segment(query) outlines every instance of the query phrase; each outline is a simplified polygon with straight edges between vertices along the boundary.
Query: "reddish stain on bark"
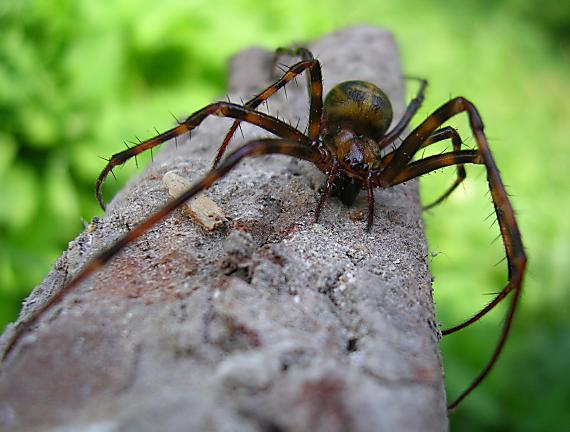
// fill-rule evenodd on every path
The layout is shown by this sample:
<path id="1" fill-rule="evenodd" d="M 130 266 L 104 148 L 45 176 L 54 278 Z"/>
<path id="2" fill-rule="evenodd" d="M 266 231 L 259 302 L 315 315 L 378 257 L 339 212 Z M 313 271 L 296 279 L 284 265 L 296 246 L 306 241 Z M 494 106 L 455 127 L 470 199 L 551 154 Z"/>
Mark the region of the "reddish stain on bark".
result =
<path id="1" fill-rule="evenodd" d="M 345 405 L 343 395 L 345 388 L 345 382 L 340 378 L 333 376 L 323 376 L 318 379 L 305 382 L 302 387 L 298 398 L 299 402 L 306 406 L 309 411 L 309 423 L 311 426 L 311 430 L 333 430 L 348 431 L 352 430 L 352 422 L 349 411 Z"/>

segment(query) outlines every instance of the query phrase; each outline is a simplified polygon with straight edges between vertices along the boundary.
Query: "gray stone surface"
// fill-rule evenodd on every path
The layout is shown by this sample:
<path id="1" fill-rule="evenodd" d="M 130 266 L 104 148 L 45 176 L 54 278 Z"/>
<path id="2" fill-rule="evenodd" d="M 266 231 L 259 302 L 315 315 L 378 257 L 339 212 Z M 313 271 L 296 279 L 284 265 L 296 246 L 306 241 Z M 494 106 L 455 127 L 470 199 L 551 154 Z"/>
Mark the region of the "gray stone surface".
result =
<path id="1" fill-rule="evenodd" d="M 445 399 L 420 206 L 415 182 L 376 192 L 375 225 L 370 233 L 365 231 L 366 201 L 363 193 L 352 208 L 344 207 L 335 197 L 329 200 L 318 224 L 312 221 L 324 175 L 310 164 L 280 155 L 247 160 L 228 176 L 205 193 L 232 219 L 225 229 L 208 234 L 179 211 L 144 236 L 45 314 L 35 329 L 21 341 L 2 366 L 0 378 L 0 426 L 2 430 L 175 431 L 446 431 Z M 165 148 L 139 178 L 132 181 L 112 202 L 103 220 L 96 220 L 70 246 L 27 300 L 19 320 L 24 323 L 41 303 L 52 294 L 94 254 L 169 199 L 161 177 L 171 170 L 195 180 L 206 172 L 230 122 L 220 119 L 208 119 L 190 138 Z M 354 27 L 327 36 L 309 45 L 323 65 L 325 92 L 341 80 L 362 79 L 379 84 L 392 98 L 397 118 L 404 110 L 403 87 L 397 50 L 392 35 L 375 27 Z M 269 81 L 272 54 L 255 48 L 233 58 L 230 68 L 230 98 L 248 97 Z M 303 78 L 270 100 L 269 108 L 294 124 L 308 118 L 305 82 Z M 246 138 L 265 135 L 254 127 L 244 126 Z M 244 140 L 235 138 L 233 148 Z"/>

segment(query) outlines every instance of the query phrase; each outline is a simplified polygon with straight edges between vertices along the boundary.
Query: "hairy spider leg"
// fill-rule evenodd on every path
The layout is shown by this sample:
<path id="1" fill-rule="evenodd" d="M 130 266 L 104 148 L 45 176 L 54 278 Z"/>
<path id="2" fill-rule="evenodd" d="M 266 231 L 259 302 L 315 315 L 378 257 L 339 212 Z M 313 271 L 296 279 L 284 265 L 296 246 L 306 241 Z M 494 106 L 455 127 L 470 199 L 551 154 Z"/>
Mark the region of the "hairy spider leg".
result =
<path id="1" fill-rule="evenodd" d="M 422 144 L 420 149 L 449 138 L 452 140 L 454 150 L 459 151 L 461 147 L 462 141 L 456 130 L 451 127 L 444 127 L 436 131 Z M 374 190 L 375 185 L 374 180 L 380 170 L 370 171 L 365 184 L 367 190 L 368 206 L 367 229 L 369 232 L 373 224 L 374 210 Z M 449 189 L 443 195 L 430 205 L 423 207 L 426 210 L 433 207 L 441 202 L 450 195 L 465 178 L 465 170 L 462 164 L 457 164 L 458 177 Z M 380 168 L 385 168 L 393 159 L 395 152 L 391 152 L 384 156 L 381 161 Z M 328 196 L 328 189 L 327 193 L 323 195 L 319 203 L 318 212 L 324 205 L 325 201 Z"/>
<path id="2" fill-rule="evenodd" d="M 403 115 L 393 129 L 389 131 L 380 139 L 378 144 L 381 151 L 382 150 L 389 145 L 404 132 L 405 128 L 408 126 L 411 119 L 417 112 L 423 102 L 425 95 L 425 91 L 428 84 L 427 80 L 420 78 L 410 78 L 421 82 L 415 98 L 410 101 Z"/>
<path id="3" fill-rule="evenodd" d="M 509 267 L 509 283 L 494 300 L 475 316 L 469 320 L 454 328 L 442 331 L 442 335 L 446 335 L 465 327 L 477 320 L 499 303 L 510 291 L 512 286 L 515 292 L 508 310 L 501 334 L 490 359 L 480 373 L 472 382 L 453 402 L 448 405 L 448 410 L 451 411 L 457 407 L 461 401 L 475 389 L 489 373 L 496 362 L 506 342 L 511 327 L 514 314 L 520 297 L 523 274 L 526 263 L 523 250 L 521 261 L 518 263 L 514 263 L 517 273 L 516 278 L 511 279 L 511 271 Z M 444 167 L 455 165 L 468 163 L 479 164 L 484 164 L 482 156 L 478 151 L 470 150 L 443 154 L 429 157 L 411 164 L 398 175 L 394 181 L 394 184 L 399 184 L 422 175 Z"/>
<path id="4" fill-rule="evenodd" d="M 113 168 L 124 163 L 131 158 L 142 152 L 153 148 L 169 140 L 191 131 L 195 128 L 206 118 L 211 115 L 229 118 L 239 119 L 258 126 L 270 132 L 279 137 L 296 141 L 309 145 L 311 144 L 311 140 L 301 132 L 286 123 L 271 116 L 237 104 L 226 102 L 217 102 L 211 104 L 192 114 L 185 120 L 175 127 L 135 146 L 113 155 L 99 176 L 96 183 L 96 195 L 101 208 L 105 209 L 105 204 L 102 198 L 101 191 L 101 187 L 104 180 Z"/>
<path id="5" fill-rule="evenodd" d="M 476 150 L 462 150 L 460 151 L 454 151 L 438 155 L 430 156 L 412 163 L 405 168 L 394 180 L 392 186 L 405 182 L 441 168 L 467 163 L 476 164 L 484 164 L 479 152 Z"/>
<path id="6" fill-rule="evenodd" d="M 311 77 L 311 71 L 306 75 L 308 92 L 310 104 L 310 110 L 312 105 L 311 96 L 311 83 L 315 81 L 319 82 L 321 86 L 321 94 L 322 92 L 322 86 L 321 65 L 315 58 L 311 51 L 304 47 L 301 46 L 297 47 L 278 47 L 275 51 L 273 59 L 271 71 L 275 71 L 276 67 L 280 66 L 278 62 L 280 56 L 287 55 L 293 57 L 300 57 L 302 61 L 317 61 L 319 70 L 317 71 L 319 75 L 318 77 Z M 316 117 L 320 124 L 321 117 L 320 115 Z M 322 105 L 322 95 L 321 97 L 321 107 Z M 317 139 L 318 135 L 314 138 Z M 309 126 L 311 123 L 309 120 Z"/>
<path id="7" fill-rule="evenodd" d="M 324 206 L 327 198 L 329 197 L 331 190 L 338 172 L 339 164 L 336 156 L 332 156 L 331 165 L 330 169 L 327 175 L 327 180 L 324 187 L 323 191 L 315 212 L 315 222 L 318 222 L 319 217 Z"/>
<path id="8" fill-rule="evenodd" d="M 446 139 L 451 139 L 454 152 L 461 151 L 462 140 L 457 131 L 453 127 L 447 126 L 437 130 L 422 144 L 420 148 L 424 148 L 431 145 Z M 457 163 L 457 177 L 453 184 L 437 199 L 429 205 L 423 206 L 423 210 L 428 210 L 439 204 L 447 198 L 459 185 L 465 179 L 466 175 L 465 169 L 462 163 Z M 387 154 L 382 158 L 380 167 L 385 168 L 390 163 L 394 156 L 395 152 L 392 152 Z"/>
<path id="9" fill-rule="evenodd" d="M 103 266 L 126 247 L 144 234 L 191 198 L 208 188 L 227 174 L 241 161 L 245 158 L 271 154 L 279 154 L 294 157 L 312 162 L 324 172 L 328 169 L 330 156 L 328 152 L 318 146 L 292 140 L 267 138 L 251 141 L 228 155 L 218 167 L 214 168 L 199 181 L 179 197 L 172 200 L 138 224 L 125 235 L 91 259 L 87 263 L 62 289 L 36 311 L 31 319 L 17 328 L 12 338 L 8 343 L 2 359 L 4 361 L 20 339 L 26 330 L 33 326 L 45 312 L 55 305 L 61 303 L 67 294 L 75 287 Z"/>
<path id="10" fill-rule="evenodd" d="M 369 171 L 365 184 L 367 189 L 368 206 L 367 225 L 367 231 L 371 230 L 373 224 L 374 214 L 374 194 L 373 175 L 373 171 Z"/>
<path id="11" fill-rule="evenodd" d="M 459 152 L 463 143 L 461 137 L 455 129 L 449 126 L 437 130 L 422 144 L 420 148 L 424 148 L 437 142 L 447 139 L 451 139 L 454 152 Z M 466 172 L 463 163 L 457 163 L 456 166 L 457 172 L 457 176 L 452 185 L 438 198 L 430 204 L 423 206 L 423 210 L 428 210 L 436 206 L 445 200 L 466 178 Z"/>
<path id="12" fill-rule="evenodd" d="M 394 157 L 376 177 L 375 184 L 384 187 L 389 187 L 395 184 L 394 179 L 408 168 L 422 161 L 407 165 L 422 145 L 421 139 L 428 139 L 435 129 L 451 117 L 465 111 L 468 114 L 471 128 L 475 137 L 482 162 L 486 167 L 489 186 L 508 260 L 509 280 L 516 279 L 517 271 L 520 262 L 526 263 L 526 258 L 522 241 L 515 218 L 514 213 L 490 150 L 483 129 L 483 124 L 479 114 L 474 105 L 463 97 L 458 97 L 444 104 L 423 122 L 405 139 L 403 143 L 394 153 Z M 494 300 L 481 311 L 468 320 L 452 328 L 444 330 L 444 334 L 452 333 L 461 329 L 478 320 L 490 310 L 509 293 L 500 292 Z M 510 282 L 505 289 L 510 291 L 514 288 Z"/>
<path id="13" fill-rule="evenodd" d="M 385 169 L 376 175 L 375 184 L 384 187 L 389 187 L 404 179 L 411 180 L 414 168 L 416 174 L 420 175 L 431 170 L 429 164 L 436 166 L 434 157 L 421 160 L 408 165 L 415 154 L 426 140 L 448 119 L 462 112 L 467 112 L 470 126 L 478 147 L 476 163 L 485 164 L 489 187 L 506 253 L 508 273 L 508 283 L 490 303 L 471 318 L 456 326 L 442 331 L 443 335 L 451 334 L 477 321 L 492 309 L 512 291 L 514 291 L 500 336 L 490 359 L 476 378 L 447 408 L 453 410 L 469 393 L 475 389 L 490 371 L 496 362 L 504 346 L 509 333 L 520 296 L 527 261 L 521 237 L 512 207 L 487 142 L 481 117 L 473 104 L 463 97 L 457 97 L 444 104 L 419 125 L 415 129 L 395 152 L 394 156 Z M 454 156 L 448 156 L 450 164 L 455 156 L 457 164 L 466 162 L 455 152 Z M 459 153 L 469 155 L 468 151 Z"/>
<path id="14" fill-rule="evenodd" d="M 300 56 L 303 61 L 314 61 L 315 65 L 309 69 L 309 74 L 307 77 L 307 85 L 309 100 L 309 112 L 308 135 L 313 141 L 319 138 L 321 130 L 321 121 L 323 106 L 323 88 L 321 68 L 320 62 L 315 59 L 311 51 L 304 47 L 281 47 L 276 50 L 275 63 L 279 56 L 284 54 L 294 56 Z"/>
<path id="15" fill-rule="evenodd" d="M 314 59 L 312 52 L 308 49 L 301 46 L 298 47 L 292 46 L 288 47 L 279 47 L 275 50 L 271 70 L 274 70 L 278 64 L 279 57 L 284 55 L 293 56 L 297 56 L 304 60 L 310 60 Z"/>
<path id="16" fill-rule="evenodd" d="M 309 121 L 308 136 L 313 141 L 319 137 L 320 131 L 320 121 L 322 114 L 322 78 L 321 67 L 319 61 L 312 58 L 312 54 L 309 51 L 310 58 L 297 63 L 290 67 L 279 80 L 266 88 L 253 98 L 247 101 L 243 106 L 254 109 L 273 95 L 296 77 L 308 69 L 309 71 L 309 92 L 310 98 Z M 236 120 L 231 126 L 218 150 L 213 163 L 213 167 L 217 166 L 226 151 L 230 141 L 242 121 Z"/>

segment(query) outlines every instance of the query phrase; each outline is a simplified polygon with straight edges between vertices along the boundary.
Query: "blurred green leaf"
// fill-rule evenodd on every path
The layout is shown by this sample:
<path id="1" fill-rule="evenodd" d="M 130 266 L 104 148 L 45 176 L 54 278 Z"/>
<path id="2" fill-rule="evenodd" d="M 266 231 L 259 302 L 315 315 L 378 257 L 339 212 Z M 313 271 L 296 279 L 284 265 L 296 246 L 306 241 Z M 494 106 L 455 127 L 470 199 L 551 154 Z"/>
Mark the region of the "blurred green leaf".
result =
<path id="1" fill-rule="evenodd" d="M 14 163 L 1 178 L 2 188 L 2 198 L 0 201 L 0 224 L 11 230 L 22 230 L 30 223 L 36 212 L 39 192 L 35 174 L 32 169 L 20 163 Z"/>
<path id="2" fill-rule="evenodd" d="M 0 179 L 3 177 L 15 158 L 17 149 L 17 144 L 12 136 L 5 133 L 0 133 Z"/>
<path id="3" fill-rule="evenodd" d="M 66 224 L 74 220 L 79 219 L 79 208 L 76 190 L 69 172 L 69 168 L 65 160 L 59 157 L 54 157 L 49 163 L 47 169 L 45 186 L 47 202 L 50 210 L 61 222 Z"/>

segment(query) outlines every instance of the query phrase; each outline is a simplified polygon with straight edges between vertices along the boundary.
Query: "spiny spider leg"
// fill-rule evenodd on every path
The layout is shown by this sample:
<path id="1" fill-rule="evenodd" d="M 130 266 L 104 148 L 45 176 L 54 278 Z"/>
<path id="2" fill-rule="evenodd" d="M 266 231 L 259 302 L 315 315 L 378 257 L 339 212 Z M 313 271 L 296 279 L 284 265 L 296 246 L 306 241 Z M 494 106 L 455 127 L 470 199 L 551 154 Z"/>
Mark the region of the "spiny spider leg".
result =
<path id="1" fill-rule="evenodd" d="M 425 158 L 408 165 L 415 154 L 426 140 L 448 119 L 462 112 L 467 112 L 470 126 L 478 147 L 478 158 L 474 158 L 475 163 L 485 164 L 489 187 L 505 249 L 508 269 L 508 283 L 492 302 L 471 318 L 460 324 L 442 332 L 444 336 L 466 327 L 478 320 L 494 307 L 512 291 L 514 291 L 498 342 L 490 359 L 480 373 L 464 392 L 459 395 L 447 408 L 453 410 L 484 378 L 490 371 L 496 362 L 503 348 L 510 330 L 520 295 L 526 264 L 526 255 L 512 207 L 488 145 L 482 120 L 475 106 L 465 98 L 457 97 L 444 104 L 412 131 L 395 153 L 393 158 L 383 171 L 376 176 L 375 183 L 386 188 L 397 183 L 397 179 L 403 181 L 413 178 L 412 173 L 415 168 L 417 175 L 430 171 L 432 165 L 437 168 L 437 157 Z M 454 156 L 442 155 L 441 161 L 446 157 L 451 165 L 454 157 L 457 164 L 464 163 L 462 154 L 470 154 L 466 152 L 454 152 Z"/>
<path id="2" fill-rule="evenodd" d="M 230 118 L 239 119 L 258 126 L 274 134 L 279 137 L 304 143 L 307 145 L 311 145 L 311 140 L 301 132 L 286 123 L 271 116 L 237 104 L 226 102 L 219 102 L 208 105 L 190 116 L 184 121 L 177 126 L 137 145 L 112 156 L 98 178 L 96 184 L 96 195 L 101 208 L 105 209 L 105 204 L 102 198 L 101 191 L 101 187 L 104 180 L 113 168 L 124 163 L 129 159 L 144 151 L 148 150 L 185 133 L 189 132 L 195 128 L 206 118 L 211 115 Z"/>
<path id="3" fill-rule="evenodd" d="M 322 78 L 321 67 L 319 61 L 314 59 L 310 51 L 303 49 L 299 49 L 303 59 L 289 68 L 278 81 L 269 86 L 253 98 L 247 101 L 243 106 L 254 109 L 261 104 L 296 77 L 308 69 L 309 73 L 308 80 L 309 84 L 310 106 L 308 135 L 311 140 L 316 140 L 320 132 L 320 121 L 322 113 Z M 240 120 L 236 120 L 231 126 L 218 150 L 213 163 L 213 167 L 217 166 L 226 150 L 229 143 L 241 122 Z M 277 52 L 287 49 L 281 47 Z M 297 49 L 293 51 L 297 54 Z"/>
<path id="4" fill-rule="evenodd" d="M 421 148 L 423 148 L 440 141 L 447 139 L 451 139 L 452 143 L 453 151 L 457 152 L 461 150 L 462 140 L 458 133 L 454 128 L 447 126 L 436 131 L 422 144 Z M 457 162 L 457 177 L 451 186 L 438 198 L 430 204 L 423 206 L 423 210 L 429 210 L 442 202 L 466 179 L 466 173 L 463 164 Z"/>
<path id="5" fill-rule="evenodd" d="M 297 56 L 301 58 L 301 60 L 310 60 L 314 59 L 312 52 L 308 49 L 304 47 L 300 46 L 300 47 L 291 46 L 289 47 L 279 47 L 275 50 L 273 59 L 272 64 L 272 72 L 278 64 L 279 57 L 284 55 L 293 56 Z"/>
<path id="6" fill-rule="evenodd" d="M 373 224 L 374 214 L 374 192 L 373 175 L 372 171 L 367 175 L 365 186 L 366 184 L 368 203 L 367 228 L 367 232 L 371 230 Z"/>
<path id="7" fill-rule="evenodd" d="M 428 84 L 427 80 L 421 78 L 409 77 L 409 79 L 417 80 L 421 83 L 415 98 L 409 103 L 403 115 L 397 124 L 381 138 L 378 145 L 381 150 L 391 144 L 402 134 L 412 118 L 418 110 L 423 102 L 425 95 L 425 90 Z"/>
<path id="8" fill-rule="evenodd" d="M 437 130 L 422 144 L 420 148 L 424 148 L 428 146 L 449 138 L 452 140 L 453 150 L 457 151 L 461 150 L 462 141 L 460 136 L 454 128 L 447 126 Z M 457 177 L 453 184 L 437 199 L 430 204 L 423 207 L 424 210 L 429 210 L 443 201 L 459 186 L 466 176 L 465 169 L 462 163 L 457 163 Z M 386 167 L 392 160 L 395 154 L 394 152 L 393 152 L 386 155 L 382 158 L 381 167 Z M 398 177 L 399 178 L 402 173 L 400 173 Z"/>
<path id="9" fill-rule="evenodd" d="M 478 151 L 476 150 L 461 150 L 427 157 L 418 161 L 412 163 L 398 174 L 392 185 L 400 184 L 438 169 L 461 164 L 462 165 L 466 163 L 477 164 L 483 164 L 483 162 Z"/>
<path id="10" fill-rule="evenodd" d="M 286 54 L 293 56 L 300 56 L 303 61 L 315 61 L 314 66 L 309 69 L 309 74 L 307 77 L 307 85 L 309 100 L 309 110 L 308 135 L 313 141 L 319 138 L 321 130 L 321 120 L 323 108 L 323 88 L 321 66 L 319 61 L 315 59 L 311 51 L 303 47 L 281 47 L 276 50 L 276 61 L 279 55 Z"/>
<path id="11" fill-rule="evenodd" d="M 339 165 L 337 158 L 334 155 L 332 158 L 330 170 L 327 174 L 327 180 L 324 188 L 321 195 L 319 202 L 315 211 L 315 222 L 318 222 L 319 217 L 327 199 L 329 197 L 334 181 L 337 176 Z"/>
<path id="12" fill-rule="evenodd" d="M 2 359 L 4 361 L 20 339 L 26 330 L 33 326 L 44 313 L 53 306 L 62 302 L 65 296 L 75 287 L 103 266 L 126 247 L 147 232 L 154 226 L 187 201 L 211 186 L 226 175 L 241 161 L 245 158 L 271 154 L 281 154 L 313 162 L 316 166 L 324 172 L 329 169 L 330 161 L 330 154 L 322 148 L 291 140 L 266 138 L 251 141 L 227 156 L 219 166 L 214 168 L 192 187 L 179 197 L 172 200 L 138 224 L 122 237 L 107 248 L 88 261 L 86 265 L 56 294 L 36 311 L 31 319 L 17 328 L 12 338 L 8 343 Z"/>

